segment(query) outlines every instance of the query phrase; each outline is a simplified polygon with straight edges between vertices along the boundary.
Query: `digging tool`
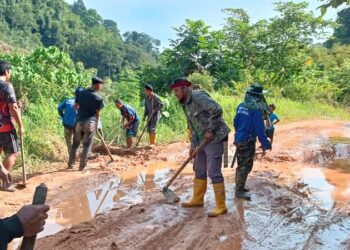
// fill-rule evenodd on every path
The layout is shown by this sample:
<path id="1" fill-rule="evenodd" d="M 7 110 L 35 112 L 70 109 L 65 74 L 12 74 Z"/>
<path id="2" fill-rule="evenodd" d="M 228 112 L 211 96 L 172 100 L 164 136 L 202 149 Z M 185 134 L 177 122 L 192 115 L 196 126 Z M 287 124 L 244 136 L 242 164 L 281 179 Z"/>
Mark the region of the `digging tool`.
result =
<path id="1" fill-rule="evenodd" d="M 24 146 L 24 139 L 22 134 L 20 137 L 20 141 L 21 157 L 22 173 L 22 184 L 20 184 L 17 186 L 24 188 L 26 187 L 26 168 L 25 163 Z"/>
<path id="2" fill-rule="evenodd" d="M 42 183 L 38 186 L 37 186 L 34 194 L 33 203 L 31 204 L 36 205 L 40 205 L 45 204 L 47 195 L 47 186 L 43 183 Z M 33 250 L 34 248 L 36 238 L 36 234 L 35 236 L 27 237 L 25 237 L 23 238 L 20 250 Z"/>
<path id="3" fill-rule="evenodd" d="M 96 130 L 97 134 L 99 138 L 102 142 L 107 151 L 108 154 L 111 159 L 110 163 L 111 162 L 114 162 L 114 159 L 109 149 L 107 144 L 106 143 L 104 139 L 98 130 Z"/>
<path id="4" fill-rule="evenodd" d="M 228 141 L 224 141 L 224 168 L 227 168 L 228 166 Z"/>
<path id="5" fill-rule="evenodd" d="M 153 116 L 153 113 L 148 119 L 146 124 L 145 125 L 139 138 L 138 139 L 138 140 L 135 146 L 136 147 L 138 146 L 144 134 L 147 127 L 151 120 Z"/>
<path id="6" fill-rule="evenodd" d="M 183 170 L 192 159 L 192 156 L 191 156 L 186 159 L 186 160 L 176 172 L 172 178 L 168 181 L 167 185 L 163 187 L 162 192 L 168 202 L 173 203 L 177 203 L 180 199 L 169 187 Z M 199 152 L 203 150 L 203 148 L 212 140 L 203 140 L 203 142 L 195 149 Z"/>
<path id="7" fill-rule="evenodd" d="M 234 165 L 237 159 L 237 150 L 236 148 L 234 155 L 231 165 L 231 168 L 234 168 Z"/>

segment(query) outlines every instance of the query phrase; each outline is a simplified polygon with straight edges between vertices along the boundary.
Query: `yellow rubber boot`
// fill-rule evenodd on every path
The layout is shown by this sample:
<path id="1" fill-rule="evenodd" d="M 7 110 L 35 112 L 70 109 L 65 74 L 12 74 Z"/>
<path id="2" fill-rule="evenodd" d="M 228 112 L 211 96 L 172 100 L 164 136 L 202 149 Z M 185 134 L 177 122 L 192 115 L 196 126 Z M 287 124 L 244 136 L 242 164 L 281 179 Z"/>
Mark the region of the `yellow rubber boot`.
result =
<path id="1" fill-rule="evenodd" d="M 227 213 L 227 209 L 225 201 L 225 187 L 224 182 L 222 183 L 213 184 L 214 191 L 215 195 L 216 202 L 216 206 L 213 211 L 209 212 L 208 215 L 210 217 L 216 217 L 222 214 L 223 214 Z"/>
<path id="2" fill-rule="evenodd" d="M 156 134 L 154 133 L 150 133 L 149 136 L 150 143 L 151 145 L 155 145 L 156 143 Z"/>
<path id="3" fill-rule="evenodd" d="M 186 141 L 189 142 L 190 140 L 190 130 L 191 129 L 187 128 L 186 133 Z"/>
<path id="4" fill-rule="evenodd" d="M 181 206 L 186 208 L 193 207 L 203 206 L 205 193 L 206 193 L 207 185 L 207 180 L 199 179 L 195 178 L 197 179 L 194 179 L 193 196 L 191 200 L 183 203 L 182 202 Z"/>

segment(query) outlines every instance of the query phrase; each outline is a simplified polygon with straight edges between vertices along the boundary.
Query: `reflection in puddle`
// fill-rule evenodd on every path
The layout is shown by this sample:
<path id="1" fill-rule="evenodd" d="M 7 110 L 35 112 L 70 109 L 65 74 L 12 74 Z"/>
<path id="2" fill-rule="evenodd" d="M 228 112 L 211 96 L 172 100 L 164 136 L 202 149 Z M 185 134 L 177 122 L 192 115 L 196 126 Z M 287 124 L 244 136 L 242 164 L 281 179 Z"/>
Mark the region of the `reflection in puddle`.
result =
<path id="1" fill-rule="evenodd" d="M 303 168 L 300 174 L 302 182 L 306 184 L 310 190 L 313 198 L 319 203 L 320 207 L 327 209 L 331 209 L 335 202 L 344 202 L 348 201 L 349 194 L 350 190 L 350 177 L 349 173 L 337 171 L 337 170 L 325 168 Z"/>
<path id="2" fill-rule="evenodd" d="M 163 165 L 157 164 L 127 173 L 113 179 L 108 182 L 103 184 L 97 189 L 93 191 L 73 197 L 64 202 L 59 204 L 51 209 L 45 230 L 37 237 L 40 238 L 54 234 L 66 228 L 69 228 L 80 223 L 92 220 L 97 214 L 105 212 L 112 209 L 117 204 L 123 206 L 134 205 L 142 202 L 143 200 L 144 191 L 157 191 L 164 186 L 168 179 L 171 168 L 177 167 L 177 164 L 171 164 L 167 163 L 167 167 Z"/>

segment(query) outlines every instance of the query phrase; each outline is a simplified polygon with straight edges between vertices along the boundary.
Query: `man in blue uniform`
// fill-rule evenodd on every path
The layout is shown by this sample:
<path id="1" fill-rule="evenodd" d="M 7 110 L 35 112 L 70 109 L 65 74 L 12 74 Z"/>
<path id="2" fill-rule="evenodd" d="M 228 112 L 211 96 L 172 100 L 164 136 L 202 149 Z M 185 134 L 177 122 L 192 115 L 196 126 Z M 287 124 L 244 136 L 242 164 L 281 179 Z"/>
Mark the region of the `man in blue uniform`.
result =
<path id="1" fill-rule="evenodd" d="M 236 115 L 234 119 L 235 136 L 234 141 L 237 148 L 237 158 L 238 166 L 236 172 L 236 188 L 235 193 L 236 197 L 248 200 L 250 200 L 249 190 L 245 189 L 245 185 L 247 178 L 253 167 L 256 144 L 256 139 L 257 137 L 262 145 L 264 151 L 271 149 L 271 145 L 265 134 L 264 118 L 268 119 L 267 114 L 268 107 L 263 94 L 263 89 L 261 85 L 257 83 L 253 83 L 247 91 L 244 102 L 238 106 Z"/>
<path id="2" fill-rule="evenodd" d="M 76 121 L 77 112 L 74 105 L 75 105 L 75 100 L 77 96 L 83 89 L 82 87 L 78 87 L 75 92 L 75 98 L 69 98 L 60 103 L 58 107 L 58 112 L 62 120 L 62 123 L 64 127 L 64 134 L 66 141 L 68 151 L 68 155 L 70 153 L 72 145 L 73 140 L 74 128 Z"/>
<path id="3" fill-rule="evenodd" d="M 134 108 L 128 105 L 123 103 L 122 100 L 118 99 L 115 102 L 116 106 L 120 111 L 123 118 L 123 127 L 126 129 L 127 147 L 127 148 L 131 148 L 133 141 L 133 137 L 136 137 L 137 135 L 139 123 L 139 118 L 137 113 Z"/>

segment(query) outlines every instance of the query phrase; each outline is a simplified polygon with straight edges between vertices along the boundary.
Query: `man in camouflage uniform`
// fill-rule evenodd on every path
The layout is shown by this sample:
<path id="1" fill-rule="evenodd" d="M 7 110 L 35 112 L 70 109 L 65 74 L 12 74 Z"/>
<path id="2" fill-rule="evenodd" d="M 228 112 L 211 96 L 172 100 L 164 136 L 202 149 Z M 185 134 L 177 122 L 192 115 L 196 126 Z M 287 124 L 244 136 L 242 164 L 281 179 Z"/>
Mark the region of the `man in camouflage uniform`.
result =
<path id="1" fill-rule="evenodd" d="M 190 155 L 194 160 L 193 166 L 195 174 L 193 193 L 193 197 L 190 201 L 182 203 L 182 207 L 190 207 L 203 206 L 204 197 L 207 189 L 207 177 L 209 176 L 213 184 L 216 202 L 216 206 L 214 210 L 208 214 L 211 218 L 227 212 L 225 200 L 225 193 L 224 178 L 221 170 L 223 150 L 223 143 L 228 137 L 230 130 L 222 117 L 222 109 L 204 90 L 192 90 L 190 82 L 183 78 L 175 81 L 172 85 L 173 91 L 183 107 L 191 133 L 191 142 Z M 199 153 L 196 149 L 203 141 L 208 143 Z"/>
<path id="2" fill-rule="evenodd" d="M 163 104 L 158 96 L 153 92 L 153 88 L 150 84 L 146 84 L 144 88 L 145 96 L 146 94 L 145 103 L 145 108 L 143 120 L 145 121 L 147 116 L 147 120 L 148 122 L 147 127 L 149 135 L 149 140 L 151 145 L 154 145 L 156 142 L 156 127 L 160 119 L 161 115 L 160 110 L 162 109 L 163 105 Z"/>
<path id="3" fill-rule="evenodd" d="M 261 85 L 257 83 L 252 83 L 245 96 L 245 101 L 238 106 L 236 115 L 234 119 L 235 136 L 234 143 L 237 148 L 237 158 L 238 166 L 236 170 L 236 188 L 235 193 L 236 197 L 248 200 L 250 200 L 249 190 L 244 188 L 247 178 L 253 167 L 257 136 L 262 146 L 264 151 L 271 149 L 271 145 L 265 134 L 265 130 L 264 121 L 267 117 L 268 106 L 263 95 L 263 89 Z"/>

